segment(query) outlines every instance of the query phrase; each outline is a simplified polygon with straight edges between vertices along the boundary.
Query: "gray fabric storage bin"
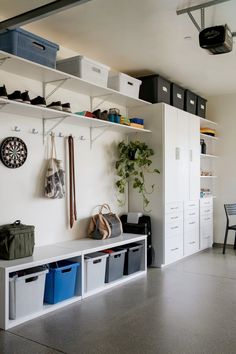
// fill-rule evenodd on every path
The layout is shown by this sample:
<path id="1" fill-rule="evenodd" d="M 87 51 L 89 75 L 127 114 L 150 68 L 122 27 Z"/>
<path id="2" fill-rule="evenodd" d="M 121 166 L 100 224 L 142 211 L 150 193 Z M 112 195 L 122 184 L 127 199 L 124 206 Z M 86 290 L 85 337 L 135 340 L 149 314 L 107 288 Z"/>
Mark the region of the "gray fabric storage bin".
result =
<path id="1" fill-rule="evenodd" d="M 112 253 L 109 253 L 109 255 L 106 261 L 106 267 L 105 282 L 108 283 L 116 280 L 122 278 L 124 270 L 124 266 L 125 254 L 128 251 L 124 249 L 116 250 L 115 248 Z"/>
<path id="2" fill-rule="evenodd" d="M 107 260 L 108 254 L 103 253 L 101 252 L 96 252 L 85 256 L 85 291 L 87 292 L 103 286 L 105 282 L 106 258 Z"/>
<path id="3" fill-rule="evenodd" d="M 35 267 L 37 268 L 28 269 L 24 271 L 18 272 L 19 275 L 15 275 L 9 278 L 9 319 L 14 320 L 28 315 L 36 312 L 40 312 L 43 308 L 43 303 L 45 284 L 45 280 L 46 274 L 49 271 L 43 267 Z M 23 275 L 19 274 L 22 273 Z"/>
<path id="4" fill-rule="evenodd" d="M 125 256 L 124 275 L 127 275 L 140 271 L 141 267 L 141 263 L 143 247 L 143 244 L 135 243 L 124 246 L 123 247 L 127 249 L 127 252 Z"/>

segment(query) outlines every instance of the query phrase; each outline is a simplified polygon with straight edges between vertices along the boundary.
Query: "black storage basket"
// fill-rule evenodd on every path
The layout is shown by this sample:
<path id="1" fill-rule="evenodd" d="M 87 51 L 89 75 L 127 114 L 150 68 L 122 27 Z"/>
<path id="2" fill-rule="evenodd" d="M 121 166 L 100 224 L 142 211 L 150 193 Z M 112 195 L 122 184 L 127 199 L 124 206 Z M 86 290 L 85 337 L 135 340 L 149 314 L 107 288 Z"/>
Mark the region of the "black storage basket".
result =
<path id="1" fill-rule="evenodd" d="M 34 226 L 28 225 L 23 225 L 18 219 L 15 223 L 11 224 L 0 226 L 0 258 L 2 259 L 11 260 L 26 257 L 32 256 L 34 249 Z"/>

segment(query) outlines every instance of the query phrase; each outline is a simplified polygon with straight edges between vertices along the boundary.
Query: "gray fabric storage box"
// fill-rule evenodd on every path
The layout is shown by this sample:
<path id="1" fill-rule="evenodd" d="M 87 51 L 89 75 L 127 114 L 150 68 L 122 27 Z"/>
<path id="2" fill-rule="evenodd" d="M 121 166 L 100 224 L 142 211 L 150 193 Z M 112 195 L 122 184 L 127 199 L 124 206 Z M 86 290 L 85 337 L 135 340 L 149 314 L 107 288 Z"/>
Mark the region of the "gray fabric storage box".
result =
<path id="1" fill-rule="evenodd" d="M 112 253 L 109 253 L 109 255 L 106 261 L 106 269 L 105 282 L 108 283 L 116 280 L 122 278 L 124 270 L 124 266 L 125 254 L 128 251 L 124 249 L 116 250 L 115 248 Z"/>
<path id="2" fill-rule="evenodd" d="M 100 288 L 104 285 L 105 281 L 105 278 L 106 260 L 108 256 L 109 255 L 101 252 L 96 252 L 85 256 L 85 291 L 87 292 L 96 289 Z"/>
<path id="3" fill-rule="evenodd" d="M 45 284 L 45 280 L 46 274 L 49 271 L 43 267 L 37 267 L 35 268 L 29 269 L 20 272 L 12 277 L 9 278 L 9 319 L 14 320 L 31 314 L 36 312 L 40 312 L 43 308 L 43 303 Z"/>
<path id="4" fill-rule="evenodd" d="M 125 257 L 124 274 L 127 275 L 140 271 L 141 267 L 141 263 L 143 247 L 143 244 L 135 243 L 122 247 L 127 249 L 127 253 L 126 253 Z"/>

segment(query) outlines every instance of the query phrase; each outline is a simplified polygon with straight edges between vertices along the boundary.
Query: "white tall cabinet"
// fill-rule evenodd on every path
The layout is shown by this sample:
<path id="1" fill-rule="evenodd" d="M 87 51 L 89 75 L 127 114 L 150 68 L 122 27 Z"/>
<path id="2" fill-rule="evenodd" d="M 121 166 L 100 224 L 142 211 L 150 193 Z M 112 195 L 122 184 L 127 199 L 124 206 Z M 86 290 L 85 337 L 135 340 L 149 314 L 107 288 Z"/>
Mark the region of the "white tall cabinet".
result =
<path id="1" fill-rule="evenodd" d="M 155 154 L 153 160 L 153 166 L 160 169 L 160 175 L 153 177 L 153 175 L 147 178 L 152 184 L 155 177 L 155 191 L 150 196 L 151 206 L 152 210 L 151 213 L 153 233 L 154 260 L 153 265 L 158 266 L 167 265 L 184 257 L 200 250 L 199 204 L 200 192 L 200 118 L 196 116 L 163 103 L 160 103 L 131 111 L 131 115 L 137 115 L 144 118 L 146 124 L 152 129 L 152 134 L 145 138 L 150 147 L 154 148 Z M 130 189 L 129 196 L 129 211 L 140 211 L 141 201 L 137 204 L 137 194 Z"/>

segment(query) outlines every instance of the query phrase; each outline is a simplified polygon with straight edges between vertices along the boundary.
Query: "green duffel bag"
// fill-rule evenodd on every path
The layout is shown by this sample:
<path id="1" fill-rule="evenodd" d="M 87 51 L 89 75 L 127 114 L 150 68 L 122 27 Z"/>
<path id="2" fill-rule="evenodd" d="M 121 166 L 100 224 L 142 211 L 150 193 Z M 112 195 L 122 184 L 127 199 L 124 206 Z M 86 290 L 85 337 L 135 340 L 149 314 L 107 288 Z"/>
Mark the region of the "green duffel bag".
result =
<path id="1" fill-rule="evenodd" d="M 22 225 L 19 219 L 12 224 L 0 226 L 0 259 L 12 260 L 20 258 L 32 256 L 34 249 L 34 243 L 35 245 L 34 236 L 34 231 L 35 227 L 30 225 Z"/>

